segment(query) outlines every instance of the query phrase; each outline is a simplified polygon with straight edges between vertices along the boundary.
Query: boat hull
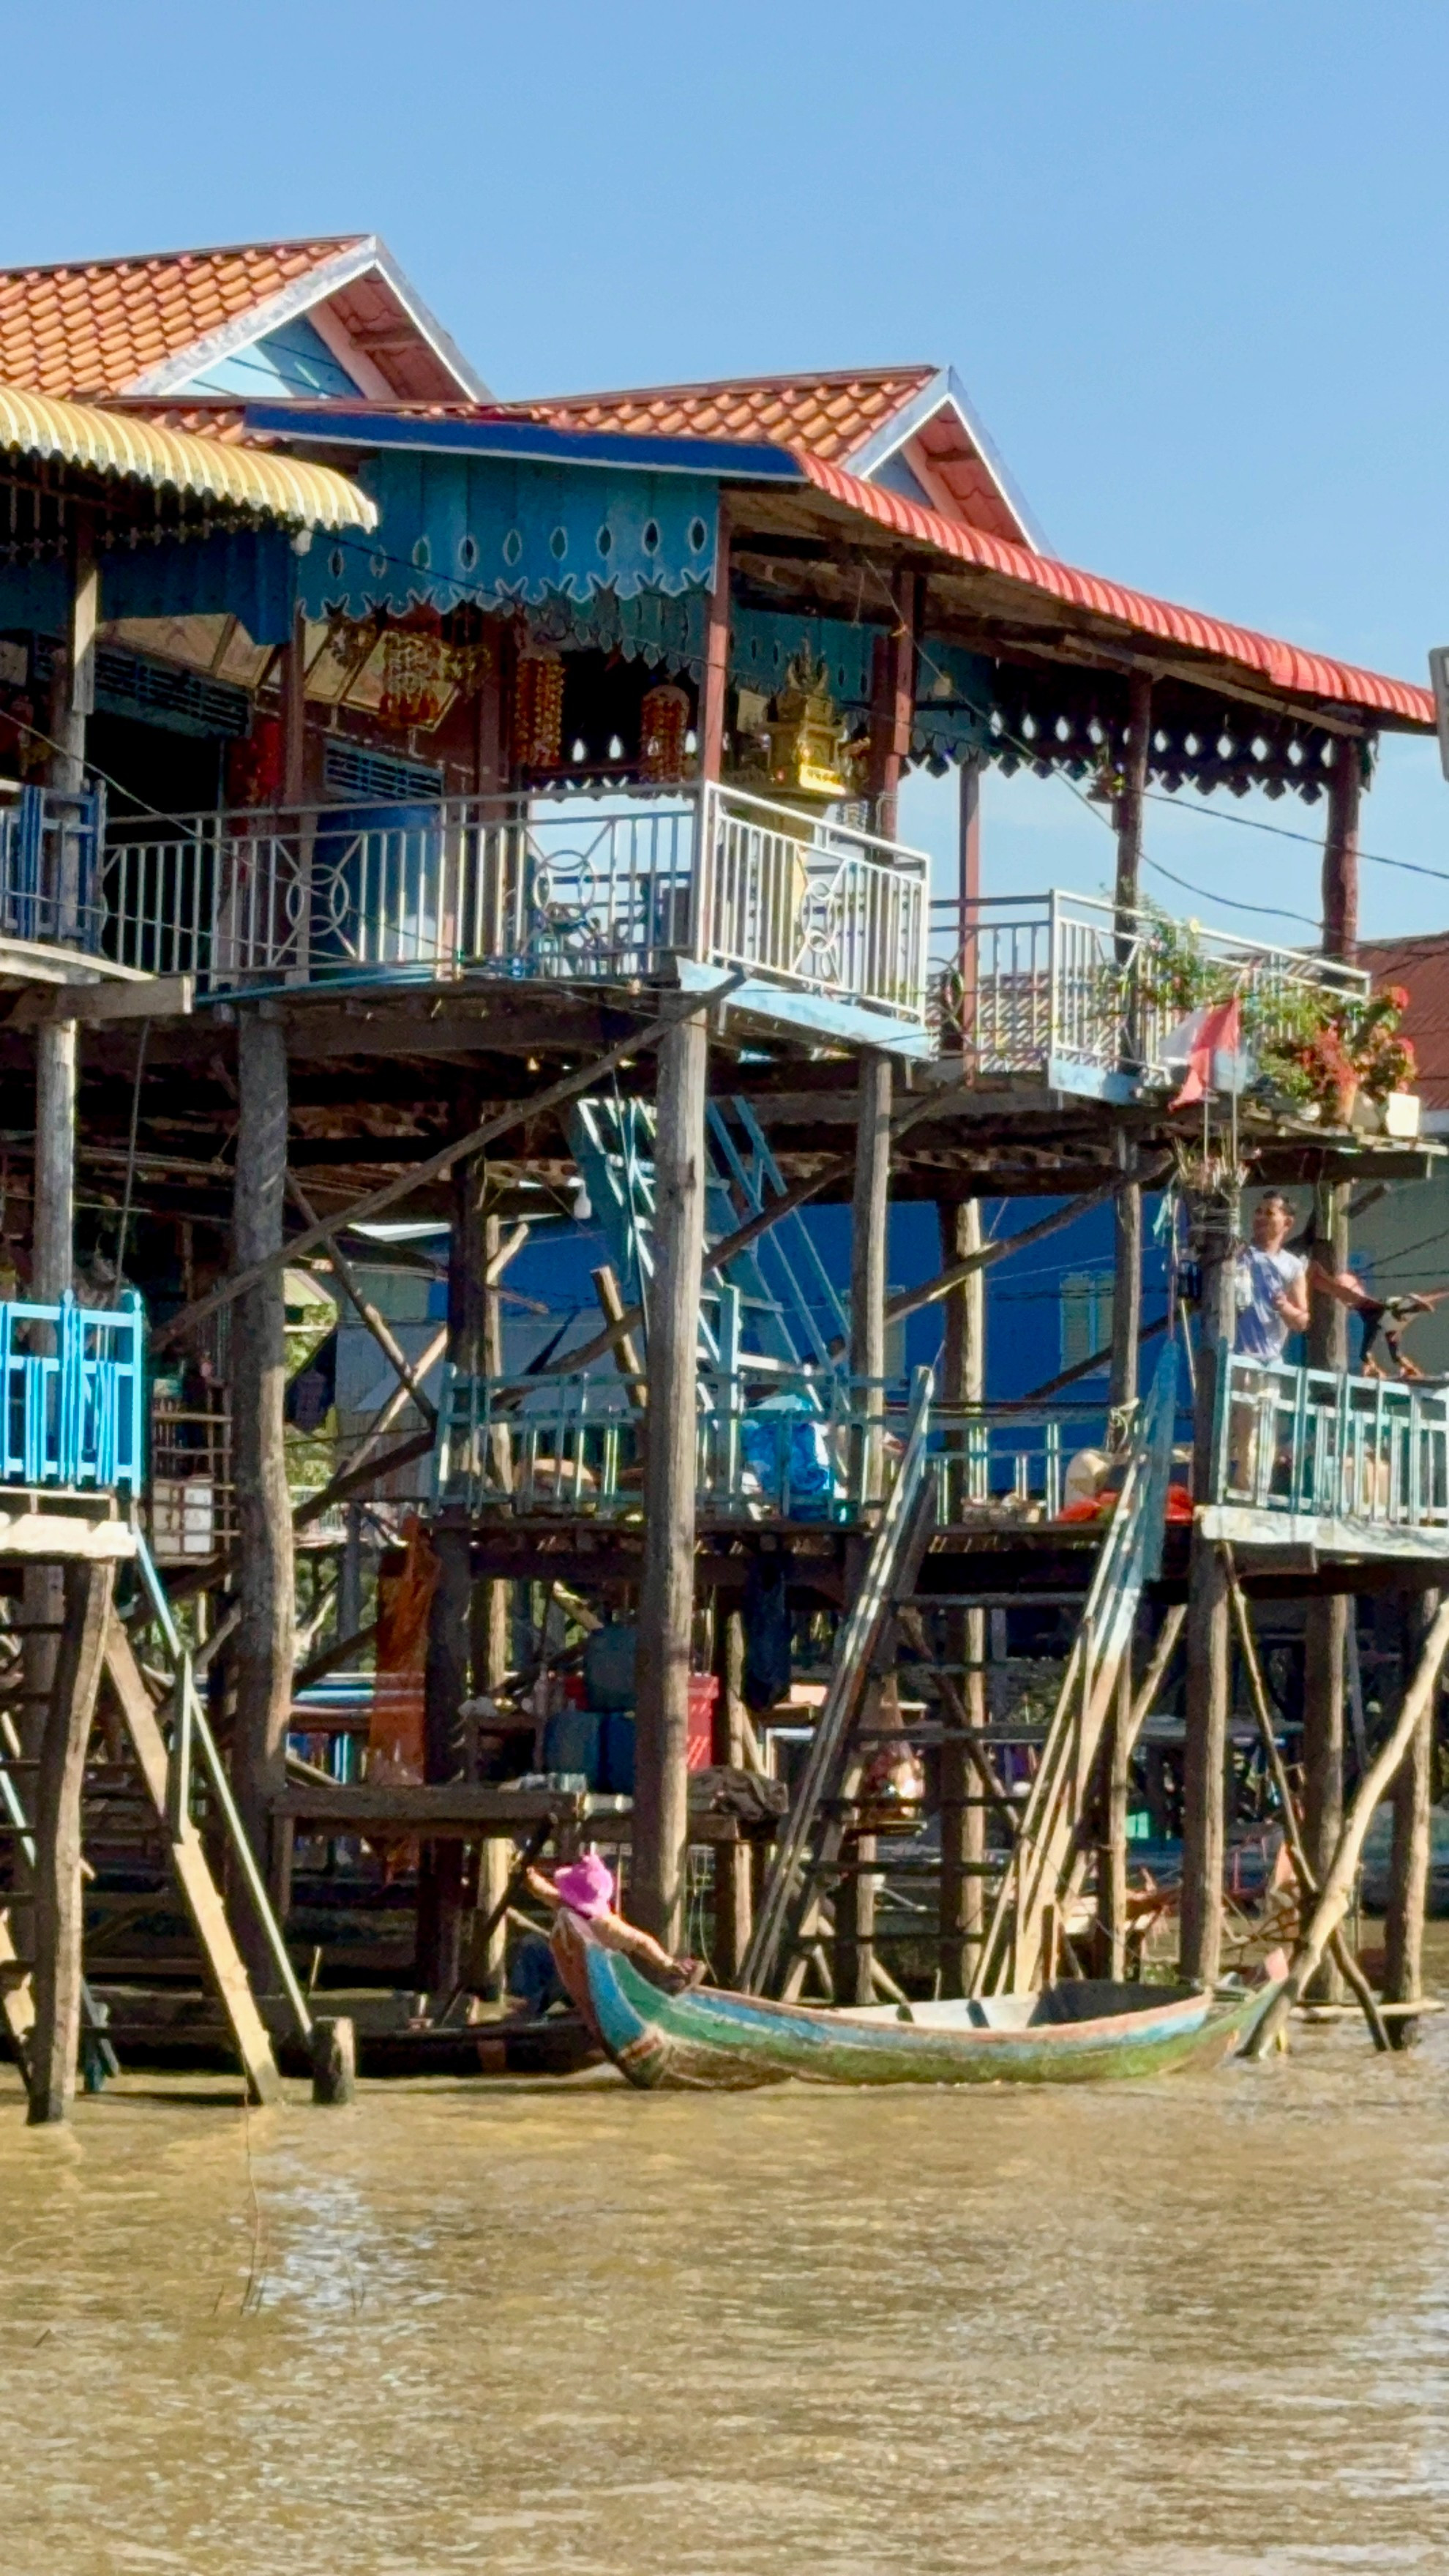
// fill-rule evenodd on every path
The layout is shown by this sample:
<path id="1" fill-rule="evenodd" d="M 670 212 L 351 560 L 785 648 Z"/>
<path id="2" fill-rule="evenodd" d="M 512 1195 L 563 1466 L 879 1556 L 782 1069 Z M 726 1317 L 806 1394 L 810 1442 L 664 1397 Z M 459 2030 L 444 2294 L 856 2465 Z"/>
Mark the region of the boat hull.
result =
<path id="1" fill-rule="evenodd" d="M 992 2004 L 918 2008 L 926 2019 L 816 2009 L 705 1988 L 669 1995 L 647 1981 L 626 1957 L 602 1945 L 574 1918 L 560 1918 L 553 1939 L 560 1972 L 612 2061 L 641 2089 L 749 2089 L 790 2080 L 839 2086 L 1087 2082 L 1156 2074 L 1190 2064 L 1216 2063 L 1245 2038 L 1274 1990 L 1268 1986 L 1225 1999 L 1186 1988 L 1063 1986 L 1042 1999 L 1006 1999 L 994 2009 L 1018 2016 L 1010 2026 L 989 2026 Z"/>

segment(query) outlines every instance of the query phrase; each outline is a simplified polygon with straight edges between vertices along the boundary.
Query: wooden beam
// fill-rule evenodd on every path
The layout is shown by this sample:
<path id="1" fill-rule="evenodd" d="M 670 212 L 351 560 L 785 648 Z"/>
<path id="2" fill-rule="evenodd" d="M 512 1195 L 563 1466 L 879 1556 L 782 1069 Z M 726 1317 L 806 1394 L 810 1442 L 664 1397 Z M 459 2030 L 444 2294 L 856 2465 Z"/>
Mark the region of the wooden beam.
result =
<path id="1" fill-rule="evenodd" d="M 393 1368 L 402 1385 L 429 1426 L 436 1428 L 437 1412 L 420 1383 L 386 1319 L 365 1296 L 332 1230 L 324 1230 L 322 1238 L 338 1283 Z M 315 1226 L 325 1221 L 319 1220 L 294 1172 L 288 1169 L 287 1186 L 306 1224 Z"/>
<path id="2" fill-rule="evenodd" d="M 458 1161 L 477 1155 L 501 1136 L 532 1118 L 541 1118 L 601 1082 L 626 1059 L 658 1046 L 673 1028 L 704 1015 L 742 980 L 733 972 L 707 994 L 685 998 L 683 1010 L 659 1018 L 530 1099 L 516 1101 L 421 1164 L 334 1213 L 325 1227 L 320 1221 L 264 1259 L 245 1267 L 203 1298 L 194 1301 L 150 1337 L 155 1352 L 183 1337 L 198 1323 L 320 1243 L 328 1230 L 336 1233 L 380 1215 L 432 1181 L 447 1176 Z"/>

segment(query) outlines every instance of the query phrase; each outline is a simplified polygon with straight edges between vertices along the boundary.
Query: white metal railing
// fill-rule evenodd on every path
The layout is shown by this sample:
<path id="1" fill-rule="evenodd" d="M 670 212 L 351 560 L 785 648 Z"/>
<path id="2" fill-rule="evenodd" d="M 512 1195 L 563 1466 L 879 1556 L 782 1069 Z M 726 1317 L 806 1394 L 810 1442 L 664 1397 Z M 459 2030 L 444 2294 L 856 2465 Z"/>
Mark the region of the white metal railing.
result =
<path id="1" fill-rule="evenodd" d="M 1158 916 L 1143 912 L 1119 915 L 1109 900 L 1055 891 L 1040 895 L 981 898 L 964 909 L 952 901 L 933 903 L 931 933 L 931 1011 L 945 1051 L 960 1051 L 975 1075 L 1043 1074 L 1054 1065 L 1093 1071 L 1127 1070 L 1148 1081 L 1170 1079 L 1162 1046 L 1185 1013 L 1168 998 L 1157 939 Z M 1367 974 L 1320 955 L 1240 939 L 1193 924 L 1192 947 L 1206 964 L 1220 968 L 1244 997 L 1251 996 L 1270 1028 L 1273 998 L 1309 987 L 1357 1000 L 1370 988 Z"/>
<path id="2" fill-rule="evenodd" d="M 434 976 L 481 972 L 525 980 L 625 979 L 652 973 L 668 958 L 736 966 L 783 988 L 849 999 L 918 1025 L 925 1020 L 926 858 L 835 823 L 714 785 L 610 793 L 605 799 L 455 799 L 431 804 L 227 812 L 113 827 L 103 865 L 104 948 L 121 962 L 156 972 L 193 972 L 211 989 L 398 973 Z"/>

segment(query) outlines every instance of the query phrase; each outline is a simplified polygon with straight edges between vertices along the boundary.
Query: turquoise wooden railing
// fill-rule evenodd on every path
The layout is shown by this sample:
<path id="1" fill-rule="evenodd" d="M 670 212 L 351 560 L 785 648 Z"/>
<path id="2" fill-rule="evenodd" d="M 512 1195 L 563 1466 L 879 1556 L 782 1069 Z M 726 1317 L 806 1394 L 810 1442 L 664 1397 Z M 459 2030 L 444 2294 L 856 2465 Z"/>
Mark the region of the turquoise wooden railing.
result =
<path id="1" fill-rule="evenodd" d="M 143 1416 L 144 1318 L 140 1297 L 128 1290 L 117 1309 L 84 1308 L 69 1293 L 56 1304 L 17 1300 L 0 1302 L 0 1483 L 10 1486 L 135 1494 L 140 1490 L 144 1464 Z"/>
<path id="2" fill-rule="evenodd" d="M 1234 1355 L 1219 1372 L 1210 1503 L 1400 1531 L 1449 1528 L 1449 1388 L 1280 1365 L 1265 1365 Z"/>

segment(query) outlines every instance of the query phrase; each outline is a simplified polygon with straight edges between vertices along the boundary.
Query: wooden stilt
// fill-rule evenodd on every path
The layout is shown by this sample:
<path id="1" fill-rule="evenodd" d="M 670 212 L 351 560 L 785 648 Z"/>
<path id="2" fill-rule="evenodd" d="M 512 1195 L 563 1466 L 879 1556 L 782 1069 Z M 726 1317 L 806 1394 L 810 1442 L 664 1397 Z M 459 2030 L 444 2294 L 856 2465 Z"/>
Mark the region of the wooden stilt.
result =
<path id="1" fill-rule="evenodd" d="M 713 1965 L 717 1981 L 731 1986 L 738 1977 L 750 1939 L 752 1927 L 752 1865 L 750 1844 L 742 1839 L 715 1846 Z M 717 1609 L 714 1669 L 719 1683 L 715 1723 L 715 1759 L 735 1769 L 746 1766 L 748 1716 L 743 1697 L 744 1631 L 741 1613 Z"/>
<path id="2" fill-rule="evenodd" d="M 874 2002 L 874 1938 L 877 1884 L 872 1871 L 877 1858 L 877 1838 L 872 1832 L 862 1831 L 847 1836 L 843 1849 L 844 1874 L 837 1883 L 833 1899 L 834 1921 L 832 1969 L 835 2002 L 844 2009 Z"/>
<path id="3" fill-rule="evenodd" d="M 857 1152 L 852 1208 L 850 1288 L 850 1375 L 857 1383 L 857 1404 L 869 1416 L 883 1414 L 886 1365 L 886 1301 L 890 1180 L 892 1065 L 888 1055 L 865 1049 L 859 1058 L 857 1092 Z M 881 1464 L 877 1434 L 861 1440 L 858 1470 L 860 1500 L 867 1503 L 879 1500 Z"/>
<path id="4" fill-rule="evenodd" d="M 1114 1272 L 1109 1401 L 1111 1409 L 1120 1415 L 1135 1402 L 1138 1390 L 1138 1355 L 1141 1332 L 1142 1282 L 1142 1192 L 1136 1181 L 1127 1180 L 1114 1198 Z M 1130 1142 L 1119 1132 L 1118 1144 L 1125 1163 L 1132 1161 Z"/>
<path id="5" fill-rule="evenodd" d="M 1423 1932 L 1430 1870 L 1431 1777 L 1437 1691 L 1428 1695 L 1394 1783 L 1389 1899 L 1385 1919 L 1384 2002 L 1412 2003 L 1422 1995 Z M 1417 1663 L 1427 1632 L 1439 1608 L 1439 1594 L 1433 1592 L 1406 1596 L 1403 1607 L 1404 1670 L 1407 1677 Z M 1390 2033 L 1392 2045 L 1411 2046 L 1418 2029 L 1410 2017 L 1394 2017 Z"/>
<path id="6" fill-rule="evenodd" d="M 1358 951 L 1358 844 L 1362 773 L 1362 747 L 1355 739 L 1337 739 L 1329 785 L 1327 823 L 1322 871 L 1323 953 L 1352 963 Z"/>
<path id="7" fill-rule="evenodd" d="M 1225 1826 L 1224 1798 L 1231 1655 L 1230 1595 L 1220 1551 L 1203 1537 L 1200 1524 L 1194 1527 L 1190 1549 L 1187 1636 L 1186 1742 L 1184 1763 L 1181 1961 L 1183 1977 L 1209 1986 L 1220 1970 Z M 1200 1497 L 1208 1491 L 1211 1478 L 1219 1362 L 1230 1348 L 1235 1319 L 1233 1302 L 1235 1207 L 1215 1200 L 1199 1207 L 1202 1281 L 1195 1416 L 1194 1491 Z"/>
<path id="8" fill-rule="evenodd" d="M 469 1658 L 471 1598 L 470 1539 L 467 1527 L 434 1524 L 431 1542 L 440 1567 L 430 1606 L 424 1685 L 424 1778 L 439 1785 L 455 1777 L 461 1766 L 461 1704 L 469 1695 Z M 461 1977 L 463 1845 L 458 1839 L 422 1842 L 419 1858 L 416 1976 L 420 1992 L 448 1994 L 454 1993 Z"/>
<path id="9" fill-rule="evenodd" d="M 914 709 L 917 644 L 924 616 L 925 582 L 919 574 L 904 569 L 892 579 L 893 619 L 886 636 L 877 643 L 873 687 L 869 785 L 874 807 L 874 830 L 883 839 L 893 840 L 897 837 L 899 784 L 909 752 Z"/>
<path id="10" fill-rule="evenodd" d="M 643 1565 L 640 1595 L 632 1883 L 637 1917 L 667 1948 L 677 1948 L 682 1935 L 687 1838 L 686 1752 L 693 1621 L 696 1518 L 697 1334 L 702 1277 L 708 1032 L 702 1015 L 672 1029 L 658 1050 L 655 1160 L 654 1271 L 649 1294 L 647 1360 L 650 1434 L 645 1456 Z"/>
<path id="11" fill-rule="evenodd" d="M 354 2100 L 356 2092 L 356 2043 L 355 2022 L 349 2017 L 317 2017 L 312 2026 L 312 2100 L 319 2105 L 345 2105 Z"/>
<path id="12" fill-rule="evenodd" d="M 483 2000 L 500 2002 L 505 1992 L 507 1922 L 500 1907 L 514 1861 L 513 1845 L 502 1838 L 486 1837 L 479 1845 L 474 1919 L 468 1934 L 467 1983 Z M 491 1696 L 500 1689 L 509 1667 L 512 1586 L 495 1578 L 474 1585 L 472 1599 L 472 1685 L 475 1693 Z M 496 1214 L 482 1218 L 482 1288 L 478 1359 L 483 1374 L 497 1379 L 504 1375 L 502 1302 L 496 1284 L 502 1250 L 502 1227 Z M 500 1424 L 493 1432 L 492 1472 L 501 1491 L 509 1491 L 512 1480 L 512 1450 L 509 1430 Z M 482 1166 L 473 1166 L 478 1178 L 474 1204 L 482 1208 Z"/>
<path id="13" fill-rule="evenodd" d="M 37 2125 L 65 2120 L 75 2093 L 82 1976 L 81 1799 L 85 1759 L 98 1696 L 114 1577 L 111 1563 L 77 1560 L 63 1572 L 64 1623 L 42 1741 L 35 1799 L 34 1966 L 35 2021 L 29 2044 L 30 2122 Z"/>
<path id="14" fill-rule="evenodd" d="M 306 784 L 306 722 L 305 677 L 306 625 L 303 609 L 299 605 L 294 612 L 291 637 L 281 651 L 280 680 L 282 727 L 282 796 L 284 805 L 294 809 L 304 803 Z"/>
<path id="15" fill-rule="evenodd" d="M 290 1716 L 295 1629 L 291 1504 L 286 1474 L 284 1408 L 286 1373 L 285 1309 L 281 1270 L 271 1269 L 237 1300 L 231 1343 L 233 1450 L 238 1525 L 235 1566 L 239 1614 L 234 1653 L 236 1696 L 233 1775 L 237 1805 L 260 1866 L 269 1868 L 270 1804 L 285 1786 L 285 1740 Z M 239 1013 L 237 1036 L 238 1125 L 234 1206 L 234 1259 L 243 1271 L 270 1259 L 281 1247 L 287 1161 L 288 1081 L 285 1030 L 264 1004 Z M 248 1925 L 247 1955 L 259 1977 L 270 1977 L 270 1956 Z"/>
<path id="16" fill-rule="evenodd" d="M 961 1733 L 947 1732 L 939 1756 L 941 1867 L 939 1935 L 942 1995 L 965 1996 L 984 1924 L 985 1812 L 974 1766 Z M 947 1406 L 981 1402 L 985 1386 L 985 1278 L 978 1269 L 946 1301 L 941 1397 Z M 972 1729 L 984 1729 L 988 1718 L 985 1675 L 986 1613 L 969 1608 L 945 1613 L 946 1661 L 963 1667 L 958 1691 L 964 1716 Z M 938 1205 L 942 1263 L 948 1269 L 981 1249 L 980 1203 L 973 1199 Z M 948 1434 L 956 1454 L 954 1509 L 965 1500 L 967 1446 L 964 1426 Z"/>
<path id="17" fill-rule="evenodd" d="M 1302 2000 L 1326 1946 L 1347 1912 L 1364 1844 L 1376 1808 L 1397 1773 L 1427 1707 L 1433 1704 L 1449 1639 L 1449 1602 L 1441 1602 L 1429 1627 L 1392 1733 L 1374 1758 L 1358 1788 L 1312 1914 L 1301 1935 L 1288 1977 L 1253 2035 L 1247 2053 L 1260 2056 L 1276 2039 L 1295 2004 Z"/>
<path id="18" fill-rule="evenodd" d="M 1304 1780 L 1303 1840 L 1307 1862 L 1316 1882 L 1322 1885 L 1343 1828 L 1344 1730 L 1348 1625 L 1354 1607 L 1348 1595 L 1311 1598 L 1305 1605 L 1303 1730 L 1302 1749 Z M 1336 1300 L 1316 1290 L 1311 1293 L 1308 1356 L 1311 1367 L 1343 1373 L 1348 1361 L 1348 1311 Z M 1315 1225 L 1316 1247 L 1325 1264 L 1337 1270 L 1345 1266 L 1348 1254 L 1347 1190 L 1341 1185 L 1319 1191 Z M 1340 2001 L 1343 1985 L 1331 1953 L 1326 1954 L 1316 1977 L 1314 1999 Z"/>

